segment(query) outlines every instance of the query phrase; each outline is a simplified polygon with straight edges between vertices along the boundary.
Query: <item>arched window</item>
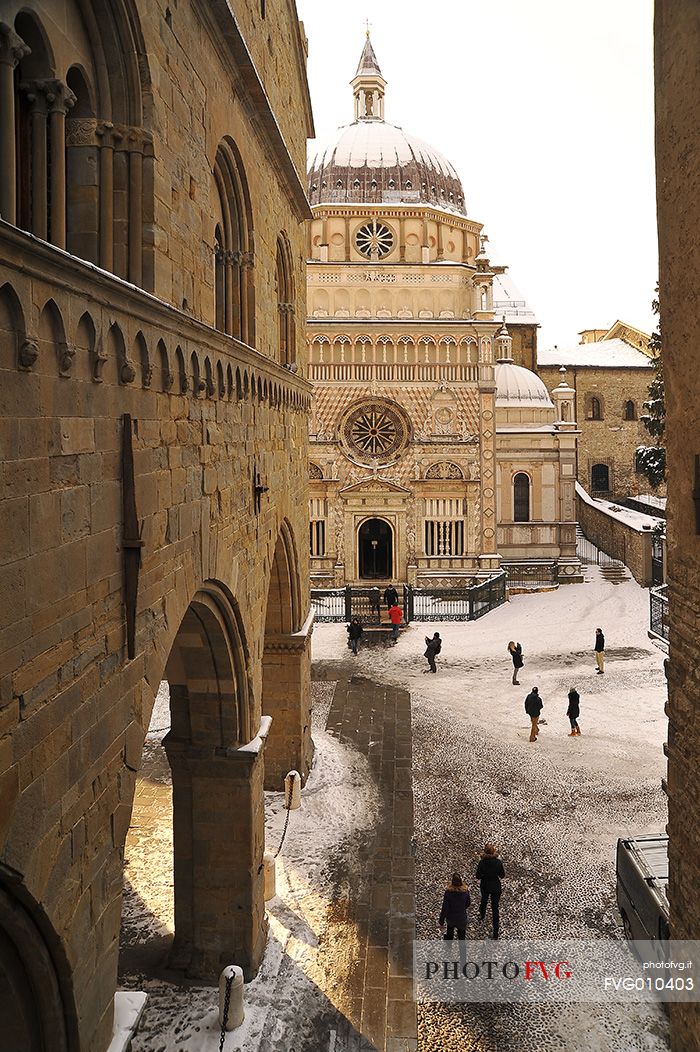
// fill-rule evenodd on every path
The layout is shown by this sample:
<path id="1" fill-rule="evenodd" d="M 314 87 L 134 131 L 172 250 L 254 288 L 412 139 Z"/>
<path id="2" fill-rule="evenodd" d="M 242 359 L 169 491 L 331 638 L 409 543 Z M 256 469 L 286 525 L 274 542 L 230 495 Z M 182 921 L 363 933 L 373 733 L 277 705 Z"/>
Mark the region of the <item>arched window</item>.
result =
<path id="1" fill-rule="evenodd" d="M 285 235 L 281 234 L 277 240 L 275 282 L 276 286 L 278 317 L 279 362 L 284 365 L 290 365 L 296 361 L 293 281 L 291 265 L 291 252 Z"/>
<path id="2" fill-rule="evenodd" d="M 0 189 L 0 217 L 147 289 L 153 288 L 153 246 L 144 245 L 143 226 L 153 222 L 153 197 L 144 158 L 152 157 L 151 138 L 144 130 L 143 97 L 150 92 L 148 65 L 137 19 L 126 16 L 124 4 L 107 3 L 82 27 L 89 46 L 79 46 L 58 19 L 44 23 L 31 11 L 21 9 L 15 19 L 13 29 L 3 35 L 3 63 L 14 71 L 14 90 L 0 91 L 0 125 L 14 129 L 14 149 L 6 151 Z M 90 10 L 90 5 L 72 4 L 77 19 L 80 7 Z M 116 131 L 123 126 L 130 130 L 127 136 Z"/>
<path id="3" fill-rule="evenodd" d="M 520 472 L 515 475 L 513 482 L 513 518 L 514 522 L 530 522 L 530 480 L 528 475 L 524 472 Z"/>
<path id="4" fill-rule="evenodd" d="M 609 470 L 608 465 L 601 463 L 593 465 L 591 469 L 591 488 L 592 492 L 609 492 Z"/>
<path id="5" fill-rule="evenodd" d="M 238 151 L 232 140 L 226 138 L 218 147 L 213 174 L 218 194 L 220 220 L 214 232 L 214 278 L 217 328 L 251 346 L 255 343 L 252 219 L 247 183 Z"/>
<path id="6" fill-rule="evenodd" d="M 594 395 L 590 400 L 588 419 L 593 420 L 603 420 L 602 405 L 601 400 Z"/>
<path id="7" fill-rule="evenodd" d="M 624 419 L 627 421 L 633 421 L 637 419 L 637 414 L 635 402 L 632 400 L 626 400 L 624 408 Z"/>

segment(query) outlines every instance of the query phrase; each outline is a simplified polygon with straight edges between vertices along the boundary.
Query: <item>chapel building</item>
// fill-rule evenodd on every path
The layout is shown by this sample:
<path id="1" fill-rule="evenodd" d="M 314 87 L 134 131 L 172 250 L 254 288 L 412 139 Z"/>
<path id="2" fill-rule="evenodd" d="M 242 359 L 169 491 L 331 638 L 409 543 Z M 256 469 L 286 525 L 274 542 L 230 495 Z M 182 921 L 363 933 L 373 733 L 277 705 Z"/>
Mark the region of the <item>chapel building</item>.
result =
<path id="1" fill-rule="evenodd" d="M 495 572 L 505 563 L 548 563 L 561 580 L 578 580 L 575 513 L 576 440 L 573 392 L 564 382 L 551 393 L 535 373 L 537 320 L 503 267 L 491 263 L 482 224 L 469 217 L 459 175 L 444 155 L 385 119 L 385 82 L 368 35 L 353 81 L 354 117 L 310 162 L 308 192 L 313 214 L 309 229 L 307 280 L 309 375 L 315 389 L 310 435 L 311 578 L 316 587 L 389 580 L 417 585 L 461 585 Z"/>

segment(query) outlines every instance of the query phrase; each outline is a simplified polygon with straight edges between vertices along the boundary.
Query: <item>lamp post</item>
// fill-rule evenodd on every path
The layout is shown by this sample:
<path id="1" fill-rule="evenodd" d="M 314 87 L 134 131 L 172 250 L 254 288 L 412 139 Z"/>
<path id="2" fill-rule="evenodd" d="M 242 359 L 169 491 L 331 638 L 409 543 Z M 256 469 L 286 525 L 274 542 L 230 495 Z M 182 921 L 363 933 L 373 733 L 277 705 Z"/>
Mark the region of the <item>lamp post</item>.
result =
<path id="1" fill-rule="evenodd" d="M 373 560 L 373 577 L 376 578 L 377 574 L 376 569 L 377 555 L 378 539 L 372 539 L 371 541 Z"/>

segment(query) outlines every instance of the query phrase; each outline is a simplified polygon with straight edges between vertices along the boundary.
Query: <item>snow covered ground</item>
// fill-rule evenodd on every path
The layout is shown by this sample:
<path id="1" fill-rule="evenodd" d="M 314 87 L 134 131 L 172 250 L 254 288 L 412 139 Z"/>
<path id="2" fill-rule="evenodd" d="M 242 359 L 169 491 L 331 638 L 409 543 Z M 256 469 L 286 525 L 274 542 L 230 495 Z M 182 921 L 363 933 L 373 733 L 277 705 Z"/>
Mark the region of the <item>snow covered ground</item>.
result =
<path id="1" fill-rule="evenodd" d="M 666 736 L 664 655 L 648 638 L 648 593 L 631 580 L 611 584 L 593 567 L 587 569 L 588 582 L 540 594 L 521 595 L 477 622 L 410 626 L 395 647 L 369 644 L 356 659 L 346 657 L 344 626 L 319 626 L 314 633 L 314 659 L 351 661 L 354 670 L 377 681 L 406 687 L 412 693 L 416 853 L 417 937 L 434 939 L 442 889 L 455 868 L 470 882 L 484 841 L 495 840 L 500 846 L 508 875 L 502 901 L 503 937 L 622 937 L 615 904 L 615 844 L 619 835 L 664 830 L 667 806 L 660 784 L 665 768 L 662 746 Z M 650 1006 L 487 1007 L 419 1005 L 419 1048 L 424 1052 L 508 1052 L 658 1050 L 668 1048 L 667 1022 L 662 1013 Z M 546 722 L 536 743 L 530 743 L 524 697 L 534 684 L 540 688 Z M 438 629 L 443 639 L 437 675 L 425 674 L 424 637 Z M 572 685 L 581 693 L 581 737 L 568 738 L 567 693 Z M 518 687 L 511 684 L 512 663 L 505 649 L 510 639 L 522 642 L 525 660 Z M 592 645 L 598 625 L 606 635 L 606 675 L 596 676 Z M 477 918 L 472 930 L 481 939 L 488 931 Z"/>

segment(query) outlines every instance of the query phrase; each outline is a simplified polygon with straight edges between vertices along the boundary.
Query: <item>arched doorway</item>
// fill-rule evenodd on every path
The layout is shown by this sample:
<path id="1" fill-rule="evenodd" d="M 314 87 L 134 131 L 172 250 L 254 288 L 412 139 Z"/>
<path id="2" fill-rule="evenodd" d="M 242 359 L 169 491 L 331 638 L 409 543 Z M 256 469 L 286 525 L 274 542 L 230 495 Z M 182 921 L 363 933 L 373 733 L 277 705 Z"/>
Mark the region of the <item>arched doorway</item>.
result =
<path id="1" fill-rule="evenodd" d="M 365 521 L 360 527 L 358 534 L 358 551 L 359 577 L 363 579 L 391 579 L 393 575 L 393 532 L 391 527 L 384 519 L 374 518 Z"/>
<path id="2" fill-rule="evenodd" d="M 215 582 L 206 582 L 189 603 L 171 645 L 156 706 L 161 705 L 157 739 L 149 732 L 141 757 L 140 783 L 148 783 L 145 795 L 138 786 L 126 846 L 128 887 L 125 892 L 127 922 L 142 899 L 154 916 L 149 924 L 121 925 L 130 962 L 123 961 L 129 971 L 143 959 L 145 970 L 163 967 L 166 954 L 171 969 L 212 983 L 228 961 L 240 963 L 248 980 L 256 974 L 268 935 L 264 909 L 262 865 L 264 846 L 263 746 L 253 700 L 249 659 L 241 617 L 233 597 Z M 152 862 L 150 852 L 167 850 L 169 839 L 158 832 L 170 805 L 172 810 L 172 869 L 169 874 L 174 897 L 167 897 L 169 858 Z M 131 865 L 139 853 L 144 863 L 140 869 Z M 152 942 L 157 931 L 160 944 Z M 152 807 L 159 811 L 154 822 Z"/>

